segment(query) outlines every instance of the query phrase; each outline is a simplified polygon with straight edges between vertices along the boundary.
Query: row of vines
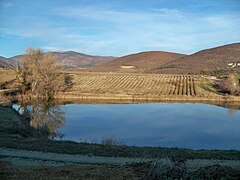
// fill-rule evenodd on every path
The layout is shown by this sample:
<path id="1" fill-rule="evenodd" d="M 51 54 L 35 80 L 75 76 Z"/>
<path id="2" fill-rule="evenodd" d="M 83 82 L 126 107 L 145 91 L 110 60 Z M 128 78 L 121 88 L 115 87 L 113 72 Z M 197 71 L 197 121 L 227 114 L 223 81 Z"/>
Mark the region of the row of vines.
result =
<path id="1" fill-rule="evenodd" d="M 194 77 L 189 75 L 149 75 L 115 74 L 80 74 L 76 75 L 73 75 L 74 85 L 71 91 L 76 91 L 84 93 L 111 93 L 118 94 L 141 95 L 149 95 L 160 96 L 164 95 L 169 96 L 169 95 L 178 96 L 194 96 L 198 95 L 198 94 Z"/>

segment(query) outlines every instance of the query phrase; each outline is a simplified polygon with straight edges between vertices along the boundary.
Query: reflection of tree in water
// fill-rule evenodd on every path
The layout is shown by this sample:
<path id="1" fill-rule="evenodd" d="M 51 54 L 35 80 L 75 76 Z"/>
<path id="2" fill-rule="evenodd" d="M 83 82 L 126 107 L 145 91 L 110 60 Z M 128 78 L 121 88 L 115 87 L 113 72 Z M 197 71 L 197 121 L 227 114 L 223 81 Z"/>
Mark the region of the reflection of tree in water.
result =
<path id="1" fill-rule="evenodd" d="M 63 125 L 65 121 L 64 117 L 64 113 L 61 109 L 56 103 L 47 101 L 43 101 L 39 102 L 31 102 L 31 106 L 28 105 L 23 103 L 20 107 L 24 109 L 23 117 L 24 115 L 26 120 L 27 126 L 33 128 L 35 132 L 37 131 L 39 135 L 52 138 L 59 136 L 61 137 L 62 135 L 58 133 L 58 129 Z"/>
<path id="2" fill-rule="evenodd" d="M 238 105 L 233 104 L 229 103 L 231 104 L 225 103 L 221 104 L 217 104 L 217 106 L 223 107 L 228 109 L 228 116 L 230 117 L 234 117 L 240 109 L 240 106 Z"/>
<path id="3" fill-rule="evenodd" d="M 234 117 L 236 114 L 238 110 L 231 108 L 228 109 L 228 114 L 230 117 Z"/>

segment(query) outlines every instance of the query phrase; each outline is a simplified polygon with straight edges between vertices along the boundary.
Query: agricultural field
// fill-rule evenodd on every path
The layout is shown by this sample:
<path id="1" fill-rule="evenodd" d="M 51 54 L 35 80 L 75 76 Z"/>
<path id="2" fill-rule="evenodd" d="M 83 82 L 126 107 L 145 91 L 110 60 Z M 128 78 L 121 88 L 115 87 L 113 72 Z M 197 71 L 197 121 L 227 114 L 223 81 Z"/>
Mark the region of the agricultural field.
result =
<path id="1" fill-rule="evenodd" d="M 156 99 L 163 98 L 161 99 L 175 98 L 184 100 L 185 99 L 211 97 L 217 97 L 219 96 L 209 81 L 199 76 L 185 75 L 172 75 L 150 74 L 125 74 L 103 73 L 76 73 L 72 74 L 69 74 L 71 81 L 71 86 L 64 94 L 64 96 L 70 96 L 74 97 L 85 96 L 92 96 L 90 95 L 98 96 L 103 98 L 112 97 L 120 97 L 141 99 L 148 98 L 152 99 Z"/>
<path id="2" fill-rule="evenodd" d="M 0 103 L 4 98 L 5 100 L 5 97 L 1 95 L 7 92 L 14 92 L 15 90 L 18 86 L 15 79 L 16 79 L 15 71 L 13 70 L 4 69 L 0 69 Z"/>
<path id="3" fill-rule="evenodd" d="M 5 83 L 3 82 L 14 80 L 16 78 L 15 71 L 13 70 L 0 69 L 0 83 Z"/>
<path id="4" fill-rule="evenodd" d="M 132 100 L 139 100 L 160 101 L 164 100 L 179 101 L 189 101 L 193 100 L 206 101 L 210 100 L 215 101 L 221 100 L 240 101 L 240 97 L 226 96 L 218 92 L 211 80 L 195 75 L 162 74 L 147 74 L 125 73 L 105 73 L 70 71 L 62 71 L 65 73 L 68 80 L 66 91 L 58 94 L 55 98 L 92 99 Z M 16 76 L 13 70 L 2 70 L 0 72 L 0 89 L 9 89 L 18 87 L 15 80 Z"/>

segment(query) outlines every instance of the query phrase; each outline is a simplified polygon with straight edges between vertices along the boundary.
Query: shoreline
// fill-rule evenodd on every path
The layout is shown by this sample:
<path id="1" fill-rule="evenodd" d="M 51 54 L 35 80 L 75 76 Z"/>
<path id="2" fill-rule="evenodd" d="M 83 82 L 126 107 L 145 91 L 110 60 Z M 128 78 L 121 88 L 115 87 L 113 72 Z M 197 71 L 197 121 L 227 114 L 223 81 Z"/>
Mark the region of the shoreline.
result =
<path id="1" fill-rule="evenodd" d="M 132 95 L 106 95 L 80 94 L 76 96 L 70 95 L 68 95 L 63 93 L 54 97 L 54 99 L 59 100 L 67 101 L 71 100 L 78 101 L 107 101 L 114 102 L 112 101 L 121 102 L 129 102 L 136 103 L 140 102 L 145 103 L 143 102 L 152 103 L 171 102 L 196 103 L 205 103 L 209 104 L 222 103 L 235 103 L 240 106 L 240 97 L 234 96 L 229 96 L 209 97 L 200 97 L 182 96 L 178 97 L 174 96 L 162 96 L 156 97 L 150 96 Z"/>
<path id="2" fill-rule="evenodd" d="M 1 109 L 2 114 L 0 114 L 0 119 L 2 116 L 2 120 L 3 125 L 2 126 L 2 131 L 0 128 L 0 147 L 17 148 L 21 149 L 40 150 L 46 151 L 51 150 L 49 151 L 64 153 L 62 152 L 67 151 L 65 153 L 73 152 L 74 153 L 86 152 L 84 147 L 93 146 L 94 151 L 98 149 L 104 151 L 104 148 L 108 148 L 115 147 L 114 150 L 117 156 L 121 156 L 121 153 L 126 150 L 135 149 L 139 149 L 139 153 L 146 148 L 147 149 L 155 154 L 157 149 L 161 150 L 174 151 L 190 151 L 194 154 L 197 152 L 201 152 L 200 154 L 204 152 L 240 152 L 240 149 L 200 149 L 181 148 L 175 147 L 142 146 L 122 145 L 113 146 L 111 145 L 105 145 L 96 143 L 82 142 L 78 142 L 67 140 L 52 140 L 47 138 L 31 137 L 32 136 L 25 133 L 19 133 L 22 131 L 17 131 L 11 130 L 12 126 L 11 125 L 11 119 L 14 119 L 17 124 L 21 122 L 23 117 L 13 109 L 7 106 L 2 106 Z M 61 151 L 61 146 L 67 148 Z M 240 153 L 237 154 L 239 161 L 240 159 Z M 120 147 L 121 151 L 115 151 Z M 68 149 L 71 145 L 73 148 Z M 56 149 L 53 147 L 50 146 L 56 146 Z M 99 154 L 105 153 L 103 151 Z M 214 158 L 220 157 L 219 155 Z M 4 131 L 4 127 L 7 131 Z M 44 143 L 44 146 L 40 145 Z M 133 155 L 136 156 L 136 153 Z M 214 153 L 213 154 L 215 157 Z"/>
<path id="3" fill-rule="evenodd" d="M 135 97 L 129 96 L 106 96 L 98 95 L 100 96 L 92 95 L 71 96 L 63 95 L 61 95 L 63 94 L 55 96 L 52 100 L 53 100 L 60 103 L 67 104 L 134 104 L 155 103 L 190 103 L 194 104 L 197 103 L 214 105 L 233 106 L 240 106 L 240 97 L 232 96 L 228 97 L 212 98 L 187 97 L 186 95 L 186 98 L 178 97 L 168 97 L 170 96 L 164 97 L 145 97 L 133 96 Z M 5 105 L 10 104 L 13 102 L 15 102 L 23 100 L 27 102 L 38 100 L 38 98 L 33 96 L 27 99 L 23 99 L 22 97 L 18 96 L 10 96 L 10 98 L 8 99 L 0 99 L 0 105 Z"/>
<path id="4" fill-rule="evenodd" d="M 10 148 L 18 150 L 24 150 L 45 152 L 62 154 L 83 155 L 93 156 L 114 157 L 142 158 L 143 156 L 146 158 L 157 158 L 161 157 L 163 158 L 172 157 L 188 159 L 211 159 L 240 160 L 240 150 L 231 149 L 227 150 L 221 149 L 197 149 L 170 147 L 157 147 L 145 146 L 111 145 L 107 145 L 92 143 L 78 142 L 66 140 L 54 140 L 43 138 L 24 137 L 20 134 L 11 134 L 0 132 L 0 147 L 5 148 Z"/>

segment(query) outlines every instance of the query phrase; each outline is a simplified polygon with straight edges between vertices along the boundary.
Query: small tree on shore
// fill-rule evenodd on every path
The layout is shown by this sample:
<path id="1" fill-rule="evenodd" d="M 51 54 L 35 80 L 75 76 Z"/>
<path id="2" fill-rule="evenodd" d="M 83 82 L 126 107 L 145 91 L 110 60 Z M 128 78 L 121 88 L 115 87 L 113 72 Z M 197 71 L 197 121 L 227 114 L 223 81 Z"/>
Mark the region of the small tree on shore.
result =
<path id="1" fill-rule="evenodd" d="M 202 69 L 200 72 L 201 75 L 209 75 L 210 73 L 208 69 Z"/>
<path id="2" fill-rule="evenodd" d="M 63 90 L 65 84 L 64 75 L 60 73 L 59 68 L 60 70 L 60 68 L 53 59 L 52 55 L 50 53 L 44 54 L 42 50 L 38 49 L 28 48 L 25 55 L 23 57 L 20 61 L 19 65 L 16 70 L 19 83 L 21 83 L 23 88 L 23 91 L 27 91 L 31 95 L 46 99 L 52 98 L 57 92 Z"/>
<path id="3" fill-rule="evenodd" d="M 231 74 L 224 80 L 223 81 L 220 85 L 221 88 L 226 92 L 230 93 L 232 95 L 240 95 L 240 85 L 239 83 L 240 77 L 238 73 L 233 73 Z"/>

